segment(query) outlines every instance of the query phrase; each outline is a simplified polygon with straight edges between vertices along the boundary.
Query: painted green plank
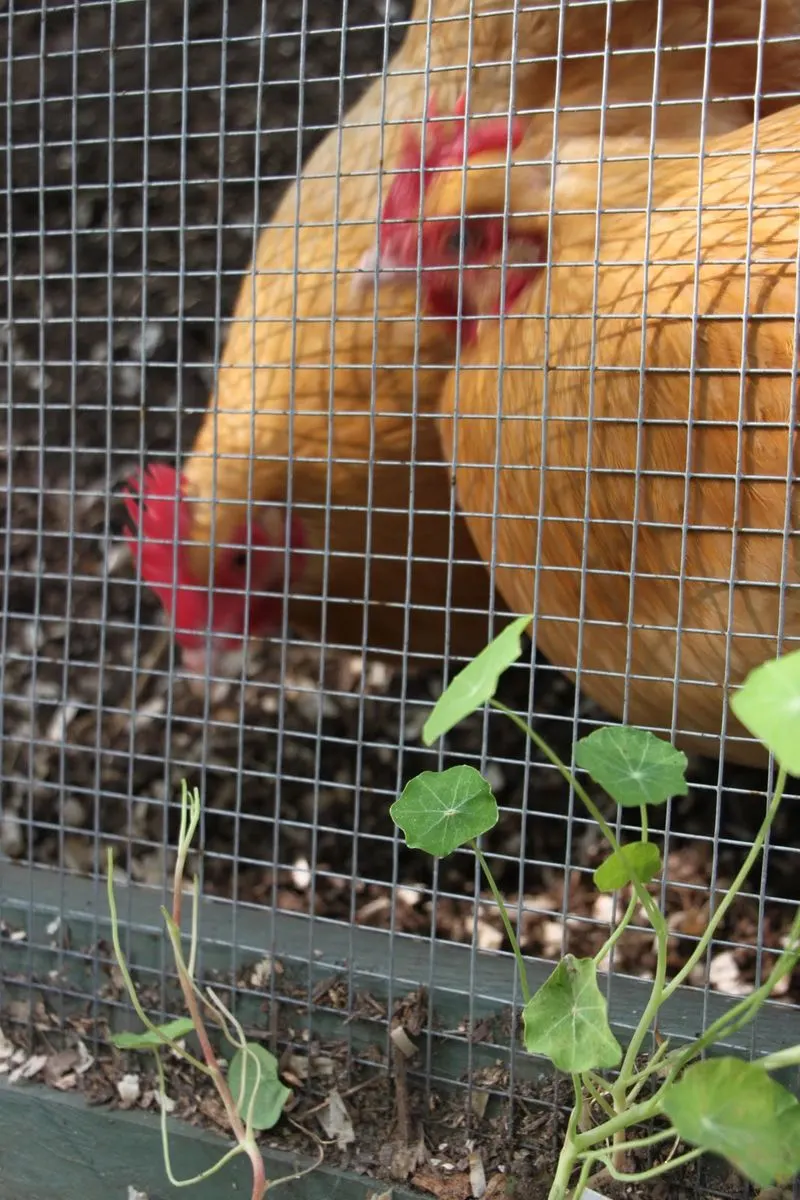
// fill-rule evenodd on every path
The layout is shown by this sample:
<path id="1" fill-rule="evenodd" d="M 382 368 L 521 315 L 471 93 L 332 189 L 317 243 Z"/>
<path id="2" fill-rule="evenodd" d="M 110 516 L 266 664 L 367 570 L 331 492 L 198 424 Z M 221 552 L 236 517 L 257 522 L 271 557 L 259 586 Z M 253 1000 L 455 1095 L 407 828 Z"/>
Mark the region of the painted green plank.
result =
<path id="1" fill-rule="evenodd" d="M 339 973 L 378 997 L 387 997 L 390 979 L 394 999 L 413 988 L 428 987 L 440 1027 L 455 1031 L 470 1011 L 468 996 L 472 993 L 472 1015 L 477 1018 L 501 1012 L 514 994 L 514 963 L 509 955 L 474 952 L 464 945 L 437 944 L 433 961 L 429 941 L 408 936 L 391 937 L 386 931 L 351 927 L 336 922 L 238 905 L 207 898 L 202 901 L 200 923 L 203 961 L 206 967 L 224 970 L 254 962 L 269 952 L 302 977 L 314 981 Z M 4 945 L 0 972 L 26 977 L 32 963 L 40 970 L 52 968 L 59 954 L 47 949 L 54 941 L 45 928 L 57 913 L 70 928 L 74 949 L 86 948 L 97 936 L 108 938 L 108 921 L 104 886 L 38 869 L 32 885 L 29 868 L 3 865 L 0 875 L 0 914 L 28 931 L 27 944 Z M 166 959 L 159 906 L 164 899 L 159 891 L 133 885 L 119 889 L 118 900 L 128 952 L 136 964 L 157 970 Z M 678 1040 L 695 1037 L 703 1027 L 728 1011 L 737 1001 L 713 993 L 705 998 L 701 989 L 682 988 L 659 1013 L 660 1033 Z M 736 1034 L 727 1045 L 748 1054 L 770 1053 L 800 1043 L 800 1009 L 772 1002 L 765 1006 L 755 1023 Z M 650 988 L 645 981 L 617 975 L 611 982 L 609 1012 L 614 1031 L 623 1039 L 643 1011 Z M 529 959 L 528 974 L 531 990 L 541 985 L 554 964 Z M 466 1066 L 466 1039 L 457 1045 Z M 35 911 L 31 912 L 30 896 L 35 895 Z"/>
<path id="2" fill-rule="evenodd" d="M 187 1200 L 245 1200 L 250 1194 L 246 1159 L 235 1160 L 214 1177 L 188 1190 L 170 1187 L 164 1172 L 158 1119 L 148 1114 L 87 1108 L 79 1098 L 27 1085 L 8 1086 L 0 1083 L 0 1195 L 3 1200 L 121 1200 L 127 1200 L 129 1185 L 148 1195 L 148 1200 Z M 373 1180 L 323 1167 L 300 1179 L 281 1186 L 280 1195 L 287 1200 L 366 1200 L 370 1194 L 385 1190 Z M 225 1152 L 228 1144 L 214 1134 L 170 1121 L 170 1144 L 174 1174 L 179 1180 L 207 1169 Z M 269 1178 L 277 1179 L 309 1164 L 287 1154 L 271 1151 L 264 1154 Z M 413 1200 L 412 1192 L 394 1187 L 391 1200 Z"/>
<path id="3" fill-rule="evenodd" d="M 472 1070 L 514 1057 L 519 1079 L 539 1072 L 535 1061 L 511 1050 L 507 1038 L 472 1047 L 456 1030 L 469 1012 L 469 993 L 473 992 L 473 1017 L 500 1013 L 513 993 L 514 965 L 508 956 L 472 952 L 468 946 L 437 945 L 431 978 L 431 946 L 425 941 L 317 919 L 240 907 L 209 899 L 202 902 L 200 925 L 204 966 L 227 973 L 272 953 L 303 986 L 341 974 L 379 998 L 428 985 L 437 1028 L 416 1038 L 421 1049 L 416 1079 L 422 1079 L 426 1060 L 439 1081 L 463 1078 L 469 1064 Z M 97 1200 L 126 1200 L 129 1184 L 159 1200 L 185 1194 L 165 1184 L 157 1121 L 151 1114 L 83 1107 L 80 1098 L 29 1085 L 0 1086 L 0 1200 Z M 52 969 L 74 987 L 77 1004 L 106 979 L 88 950 L 109 933 L 105 891 L 98 883 L 4 864 L 0 873 L 0 916 L 27 935 L 23 942 L 4 941 L 0 953 L 0 998 L 26 998 L 31 977 L 44 982 Z M 164 897 L 152 889 L 129 885 L 118 892 L 124 943 L 134 965 L 156 975 L 167 962 L 159 906 Z M 679 1040 L 693 1036 L 736 1001 L 683 988 L 660 1015 L 660 1031 Z M 800 1042 L 800 1012 L 786 1005 L 767 1005 L 753 1029 L 742 1030 L 730 1046 L 743 1052 L 767 1053 Z M 348 1012 L 328 1010 L 291 1014 L 296 1030 L 306 1024 L 318 1038 L 346 1038 L 354 1051 L 386 1040 L 386 1022 L 347 1020 Z M 325 1170 L 285 1188 L 287 1200 L 364 1200 L 380 1187 L 362 1178 Z M 172 1122 L 175 1172 L 181 1177 L 202 1171 L 216 1159 L 225 1143 L 214 1135 Z M 610 1017 L 621 1039 L 637 1019 L 647 999 L 647 983 L 616 976 L 611 990 Z M 248 1196 L 246 1165 L 236 1162 L 220 1176 L 192 1192 L 199 1200 Z M 263 994 L 242 997 L 236 1008 L 244 1021 L 264 1029 Z M 296 1169 L 289 1155 L 270 1153 L 267 1167 L 272 1178 Z M 530 987 L 538 987 L 553 967 L 549 962 L 529 962 Z M 391 1200 L 410 1200 L 410 1192 L 394 1189 Z M 47 930 L 56 914 L 62 918 L 58 931 Z M 68 928 L 70 949 L 64 949 L 63 934 Z"/>

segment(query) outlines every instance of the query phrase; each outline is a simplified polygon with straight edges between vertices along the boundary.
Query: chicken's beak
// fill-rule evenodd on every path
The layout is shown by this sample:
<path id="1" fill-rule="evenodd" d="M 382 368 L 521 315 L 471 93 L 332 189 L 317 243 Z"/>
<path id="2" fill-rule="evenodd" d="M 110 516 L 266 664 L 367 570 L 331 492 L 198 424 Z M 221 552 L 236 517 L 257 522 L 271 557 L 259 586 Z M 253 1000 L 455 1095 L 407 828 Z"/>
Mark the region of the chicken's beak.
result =
<path id="1" fill-rule="evenodd" d="M 372 292 L 376 284 L 378 288 L 387 284 L 409 284 L 409 271 L 400 267 L 387 256 L 379 260 L 377 246 L 365 252 L 361 259 L 356 272 L 352 277 L 351 287 L 354 298 L 359 299 L 365 295 Z"/>

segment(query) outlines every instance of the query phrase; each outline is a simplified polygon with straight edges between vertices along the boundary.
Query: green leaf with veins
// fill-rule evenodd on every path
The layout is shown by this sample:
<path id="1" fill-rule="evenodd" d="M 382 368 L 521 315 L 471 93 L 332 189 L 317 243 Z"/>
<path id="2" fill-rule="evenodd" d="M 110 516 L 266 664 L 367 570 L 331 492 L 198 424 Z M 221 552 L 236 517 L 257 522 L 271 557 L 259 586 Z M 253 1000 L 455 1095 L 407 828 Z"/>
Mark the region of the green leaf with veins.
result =
<path id="1" fill-rule="evenodd" d="M 685 776 L 687 765 L 686 755 L 650 732 L 627 726 L 609 726 L 597 730 L 575 744 L 575 761 L 622 807 L 636 807 L 649 804 L 660 804 L 675 796 L 688 794 L 688 786 Z"/>
<path id="2" fill-rule="evenodd" d="M 636 842 L 624 845 L 620 850 L 610 855 L 594 872 L 593 878 L 596 887 L 603 892 L 612 892 L 624 887 L 635 880 L 641 883 L 648 883 L 660 873 L 662 865 L 659 851 L 656 845 L 651 842 Z"/>
<path id="3" fill-rule="evenodd" d="M 244 1120 L 252 1115 L 252 1127 L 257 1131 L 272 1129 L 279 1119 L 285 1105 L 292 1093 L 279 1079 L 277 1059 L 261 1043 L 248 1042 L 244 1049 L 238 1049 L 231 1060 L 228 1070 L 228 1083 L 238 1111 Z"/>
<path id="4" fill-rule="evenodd" d="M 622 1051 L 608 1024 L 606 1001 L 597 984 L 597 969 L 593 959 L 579 959 L 567 954 L 523 1009 L 525 1047 L 529 1053 L 546 1055 L 561 1072 L 572 1073 L 613 1068 L 621 1062 Z"/>
<path id="5" fill-rule="evenodd" d="M 732 694 L 730 701 L 731 710 L 741 723 L 773 753 L 778 764 L 794 776 L 800 776 L 800 649 L 758 666 L 750 672 L 740 690 Z"/>
<path id="6" fill-rule="evenodd" d="M 692 1145 L 722 1156 L 759 1188 L 788 1183 L 800 1170 L 800 1103 L 788 1090 L 774 1080 L 758 1064 L 731 1057 L 704 1060 L 690 1066 L 664 1094 L 663 1109 L 683 1140 Z"/>
<path id="7" fill-rule="evenodd" d="M 409 849 L 422 849 L 434 857 L 443 857 L 493 827 L 498 819 L 498 808 L 490 786 L 478 771 L 468 765 L 458 765 L 440 772 L 426 771 L 409 781 L 398 799 L 390 808 L 391 817 L 404 833 Z"/>
<path id="8" fill-rule="evenodd" d="M 119 1049 L 128 1050 L 148 1050 L 161 1047 L 166 1045 L 164 1038 L 172 1042 L 180 1041 L 194 1030 L 194 1023 L 189 1017 L 182 1017 L 155 1027 L 163 1037 L 157 1033 L 147 1029 L 140 1033 L 122 1032 L 112 1035 L 110 1039 L 113 1045 Z"/>
<path id="9" fill-rule="evenodd" d="M 509 666 L 519 659 L 522 653 L 522 635 L 533 618 L 529 614 L 514 620 L 466 666 L 454 678 L 439 698 L 424 726 L 422 734 L 423 742 L 428 746 L 485 703 L 494 697 L 500 677 Z"/>

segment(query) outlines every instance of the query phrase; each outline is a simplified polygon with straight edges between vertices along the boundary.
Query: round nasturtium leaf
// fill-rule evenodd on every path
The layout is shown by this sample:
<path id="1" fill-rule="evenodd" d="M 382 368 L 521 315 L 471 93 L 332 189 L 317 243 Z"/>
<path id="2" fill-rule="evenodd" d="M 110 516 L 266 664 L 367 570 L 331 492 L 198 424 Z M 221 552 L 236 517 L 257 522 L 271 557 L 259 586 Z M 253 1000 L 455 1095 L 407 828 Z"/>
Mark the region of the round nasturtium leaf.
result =
<path id="1" fill-rule="evenodd" d="M 441 772 L 425 771 L 411 780 L 389 810 L 392 819 L 404 833 L 407 845 L 412 849 L 421 849 L 436 857 L 446 856 L 462 845 L 492 828 L 498 820 L 498 808 L 490 786 L 478 771 L 468 765 L 458 765 Z"/>
<path id="2" fill-rule="evenodd" d="M 788 1182 L 800 1171 L 800 1102 L 755 1062 L 747 1062 L 730 1056 L 702 1061 L 690 1066 L 664 1094 L 663 1109 L 683 1140 L 692 1145 L 722 1156 L 751 1181 L 761 1188 Z"/>
<path id="3" fill-rule="evenodd" d="M 245 1048 L 237 1050 L 230 1063 L 228 1071 L 228 1083 L 239 1113 L 245 1121 L 250 1117 L 253 1129 L 259 1131 L 272 1129 L 279 1119 L 291 1092 L 280 1080 L 278 1073 L 278 1060 L 260 1043 L 248 1042 Z"/>
<path id="4" fill-rule="evenodd" d="M 618 851 L 611 854 L 595 871 L 593 877 L 595 885 L 602 892 L 612 892 L 626 886 L 634 880 L 643 883 L 648 883 L 659 874 L 662 866 L 660 853 L 656 845 L 651 842 L 628 843 Z"/>
<path id="5" fill-rule="evenodd" d="M 762 664 L 751 671 L 740 689 L 730 697 L 730 708 L 740 722 L 771 751 L 779 765 L 794 776 L 800 776 L 800 650 Z"/>
<path id="6" fill-rule="evenodd" d="M 549 1057 L 558 1070 L 570 1073 L 613 1068 L 621 1062 L 622 1051 L 608 1024 L 606 1001 L 597 984 L 597 969 L 593 958 L 579 959 L 567 954 L 523 1009 L 524 1038 L 526 1051 Z"/>
<path id="7" fill-rule="evenodd" d="M 497 689 L 499 678 L 510 665 L 519 659 L 522 653 L 522 635 L 533 618 L 530 614 L 515 620 L 503 629 L 451 682 L 443 694 L 439 698 L 423 728 L 422 737 L 424 744 L 428 746 L 493 697 Z"/>
<path id="8" fill-rule="evenodd" d="M 660 804 L 677 795 L 687 795 L 688 787 L 685 776 L 688 761 L 685 754 L 651 732 L 628 726 L 608 726 L 597 730 L 575 744 L 575 761 L 622 807 L 636 807 L 649 804 Z"/>

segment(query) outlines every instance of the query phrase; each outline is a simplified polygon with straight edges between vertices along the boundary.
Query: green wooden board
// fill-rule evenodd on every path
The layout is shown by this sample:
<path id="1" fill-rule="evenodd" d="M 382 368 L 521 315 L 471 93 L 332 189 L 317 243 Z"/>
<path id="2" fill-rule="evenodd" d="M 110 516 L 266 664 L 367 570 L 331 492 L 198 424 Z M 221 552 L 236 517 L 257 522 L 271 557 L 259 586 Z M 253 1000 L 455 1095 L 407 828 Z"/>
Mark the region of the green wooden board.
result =
<path id="1" fill-rule="evenodd" d="M 428 987 L 435 1021 L 417 1039 L 421 1052 L 416 1070 L 408 1072 L 420 1084 L 429 1068 L 440 1088 L 464 1079 L 468 1072 L 500 1062 L 511 1064 L 518 1080 L 541 1073 L 542 1065 L 513 1047 L 499 1034 L 487 1044 L 471 1044 L 462 1029 L 465 1019 L 501 1015 L 515 995 L 514 965 L 509 956 L 476 952 L 467 946 L 436 945 L 409 936 L 392 939 L 385 931 L 204 900 L 200 916 L 202 958 L 205 970 L 237 971 L 269 954 L 283 962 L 287 976 L 303 982 L 303 995 L 318 981 L 343 977 L 354 990 L 363 989 L 381 1000 L 397 999 L 409 990 Z M 189 1192 L 172 1189 L 165 1181 L 157 1119 L 148 1114 L 83 1107 L 79 1098 L 30 1085 L 0 1086 L 0 1200 L 128 1200 L 128 1186 L 139 1188 L 151 1200 L 193 1195 L 197 1200 L 249 1199 L 246 1164 L 236 1162 L 213 1180 Z M 109 939 L 108 911 L 103 884 L 5 864 L 0 868 L 0 914 L 10 929 L 24 932 L 24 939 L 0 945 L 0 1004 L 45 994 L 49 1005 L 87 1008 L 87 997 L 94 997 L 107 979 L 98 942 Z M 159 907 L 165 897 L 157 890 L 132 885 L 118 889 L 124 946 L 132 965 L 155 982 L 168 964 Z M 316 1037 L 346 1040 L 354 1054 L 389 1037 L 386 1020 L 353 1019 L 346 1009 L 314 1005 L 307 1014 L 301 1006 L 292 1011 L 292 1024 Z M 736 1002 L 715 994 L 683 988 L 660 1013 L 660 1032 L 678 1042 L 695 1036 Z M 769 1003 L 753 1025 L 735 1035 L 727 1049 L 747 1055 L 769 1053 L 800 1042 L 800 1012 L 786 1005 Z M 287 1200 L 366 1200 L 383 1186 L 359 1177 L 323 1169 L 280 1190 Z M 226 1145 L 217 1136 L 173 1123 L 174 1167 L 179 1178 L 206 1169 Z M 614 977 L 609 992 L 609 1019 L 623 1042 L 647 1002 L 649 986 L 641 979 Z M 237 1014 L 244 1023 L 266 1032 L 263 991 L 237 997 Z M 287 1154 L 266 1157 L 271 1178 L 297 1169 Z M 137 1028 L 135 1020 L 121 1007 L 105 1004 L 112 1026 Z M 551 973 L 552 963 L 529 962 L 529 982 L 533 991 Z M 392 1200 L 408 1200 L 412 1193 L 401 1189 L 391 1191 Z M 102 1002 L 89 1000 L 96 1016 Z"/>
<path id="2" fill-rule="evenodd" d="M 433 953 L 428 940 L 402 935 L 392 939 L 387 931 L 354 927 L 337 922 L 204 899 L 200 909 L 201 959 L 206 968 L 226 971 L 259 961 L 266 953 L 280 959 L 289 973 L 310 983 L 338 976 L 380 998 L 398 999 L 411 989 L 428 988 L 442 1034 L 435 1040 L 457 1047 L 462 1071 L 466 1064 L 467 1038 L 455 1033 L 467 1016 L 476 1019 L 502 1013 L 512 998 L 521 1003 L 512 955 L 474 951 L 469 946 L 439 943 Z M 91 980 L 104 981 L 97 969 L 97 940 L 110 938 L 104 883 L 5 864 L 0 869 L 0 916 L 27 934 L 24 943 L 3 943 L 0 978 L 17 977 L 21 992 L 33 974 L 43 977 L 52 969 L 83 972 L 83 994 Z M 133 965 L 149 970 L 155 979 L 169 962 L 159 909 L 165 898 L 160 890 L 130 884 L 117 892 L 124 947 Z M 736 1004 L 738 1000 L 688 987 L 680 989 L 659 1013 L 659 1032 L 678 1041 L 691 1039 Z M 800 1009 L 772 1001 L 763 1008 L 757 1020 L 732 1037 L 726 1047 L 750 1055 L 770 1053 L 800 1043 Z M 621 1040 L 634 1027 L 647 1002 L 650 987 L 645 980 L 620 975 L 613 978 L 608 989 L 609 1018 Z M 554 963 L 529 959 L 528 982 L 534 992 L 550 974 Z M 310 1017 L 351 1029 L 347 1012 L 326 1011 Z M 69 931 L 70 952 L 58 948 L 66 927 Z M 56 915 L 61 917 L 61 927 L 55 936 L 47 930 Z M 528 1057 L 521 1054 L 517 1066 L 524 1074 Z"/>
<path id="3" fill-rule="evenodd" d="M 133 1187 L 152 1200 L 248 1200 L 250 1193 L 246 1160 L 236 1160 L 211 1179 L 185 1190 L 169 1186 L 164 1173 L 158 1121 L 148 1114 L 88 1108 L 77 1098 L 26 1085 L 9 1087 L 0 1083 L 0 1195 L 3 1200 L 128 1200 L 128 1187 Z M 383 1184 L 354 1175 L 321 1168 L 297 1180 L 284 1184 L 275 1194 L 286 1200 L 367 1200 L 371 1194 L 382 1194 Z M 221 1137 L 170 1121 L 170 1143 L 174 1175 L 180 1180 L 209 1168 L 227 1148 Z M 275 1152 L 265 1154 L 269 1179 L 276 1179 L 303 1168 L 308 1162 Z M 396 1188 L 391 1191 L 391 1200 L 412 1200 L 412 1192 Z"/>

